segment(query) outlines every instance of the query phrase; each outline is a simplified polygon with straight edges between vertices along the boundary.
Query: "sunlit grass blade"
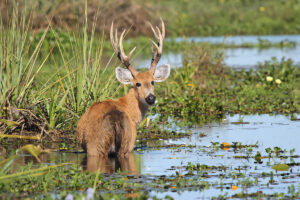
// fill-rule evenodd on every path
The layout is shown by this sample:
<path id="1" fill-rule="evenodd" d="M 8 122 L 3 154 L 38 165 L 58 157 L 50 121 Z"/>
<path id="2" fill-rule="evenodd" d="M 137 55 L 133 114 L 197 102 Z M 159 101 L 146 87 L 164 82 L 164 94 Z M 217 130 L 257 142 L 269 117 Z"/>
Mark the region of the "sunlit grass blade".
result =
<path id="1" fill-rule="evenodd" d="M 42 167 L 36 169 L 26 170 L 28 171 L 18 172 L 13 174 L 5 175 L 0 176 L 0 181 L 14 181 L 14 179 L 19 178 L 24 178 L 25 175 L 29 175 L 35 173 L 40 173 L 44 171 L 59 167 L 65 166 L 68 165 L 73 165 L 70 163 L 63 163 L 59 164 L 50 166 Z"/>

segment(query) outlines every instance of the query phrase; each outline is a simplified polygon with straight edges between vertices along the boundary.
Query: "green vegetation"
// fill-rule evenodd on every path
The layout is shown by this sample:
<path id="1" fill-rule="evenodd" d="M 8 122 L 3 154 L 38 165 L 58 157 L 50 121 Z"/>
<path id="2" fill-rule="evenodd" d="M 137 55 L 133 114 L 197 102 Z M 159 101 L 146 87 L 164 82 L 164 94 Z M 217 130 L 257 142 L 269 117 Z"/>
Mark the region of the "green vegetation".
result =
<path id="1" fill-rule="evenodd" d="M 299 113 L 300 109 L 300 98 L 299 94 L 300 88 L 298 83 L 300 74 L 300 69 L 289 60 L 278 61 L 274 60 L 260 64 L 259 69 L 246 71 L 236 71 L 222 66 L 222 52 L 217 52 L 213 53 L 210 49 L 203 49 L 196 45 L 189 50 L 184 59 L 186 63 L 183 68 L 174 70 L 169 81 L 159 90 L 160 96 L 165 97 L 159 99 L 159 106 L 155 107 L 155 111 L 161 113 L 178 117 L 187 117 L 189 122 L 193 117 L 196 121 L 203 122 L 219 118 L 226 113 L 231 113 L 252 114 L 257 113 L 284 114 Z"/>
<path id="2" fill-rule="evenodd" d="M 186 96 L 180 96 L 178 100 L 174 97 L 183 91 L 170 89 L 170 91 L 178 91 L 178 93 L 164 99 L 164 106 L 161 106 L 167 110 L 172 111 L 175 107 L 175 113 L 181 113 L 185 112 L 189 114 L 196 112 L 200 114 L 206 115 L 210 113 L 214 115 L 224 113 L 225 111 L 231 113 L 242 113 L 246 114 L 257 113 L 287 113 L 299 112 L 299 87 L 296 81 L 299 77 L 299 68 L 293 66 L 290 61 L 283 61 L 279 63 L 275 61 L 264 63 L 262 68 L 256 71 L 243 71 L 239 72 L 228 70 L 222 75 L 213 75 L 208 78 L 209 83 L 201 87 L 198 81 L 190 82 L 191 86 L 186 82 L 179 82 L 179 79 L 174 81 L 178 83 L 178 85 L 187 85 L 182 87 L 184 87 L 186 91 L 191 90 L 192 94 L 186 92 Z M 266 77 L 271 77 L 274 79 L 269 82 Z M 176 87 L 175 84 L 170 84 L 170 86 Z M 192 95 L 194 94 L 199 94 L 199 96 Z M 209 75 L 205 74 L 207 79 Z M 171 100 L 172 104 L 169 103 Z"/>
<path id="3" fill-rule="evenodd" d="M 300 28 L 299 24 L 300 2 L 297 0 L 290 0 L 278 1 L 266 0 L 262 1 L 258 0 L 203 0 L 199 1 L 195 0 L 176 1 L 168 0 L 158 1 L 151 1 L 150 5 L 160 5 L 158 6 L 159 11 L 163 17 L 171 19 L 169 23 L 169 31 L 174 35 L 197 35 L 195 36 L 203 35 L 207 36 L 216 35 L 239 35 L 252 34 L 257 35 L 280 34 L 299 34 Z"/>

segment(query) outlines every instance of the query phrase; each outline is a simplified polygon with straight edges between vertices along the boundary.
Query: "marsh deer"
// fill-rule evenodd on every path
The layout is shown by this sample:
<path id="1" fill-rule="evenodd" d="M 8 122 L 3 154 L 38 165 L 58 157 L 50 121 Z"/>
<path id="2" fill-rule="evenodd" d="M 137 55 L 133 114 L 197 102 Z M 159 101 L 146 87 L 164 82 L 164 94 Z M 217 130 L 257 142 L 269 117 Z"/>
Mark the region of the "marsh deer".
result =
<path id="1" fill-rule="evenodd" d="M 114 33 L 113 22 L 112 23 L 110 31 L 110 38 L 112 46 L 118 58 L 126 68 L 117 67 L 115 71 L 117 79 L 123 84 L 131 84 L 132 86 L 127 95 L 115 100 L 105 100 L 101 102 L 95 103 L 89 108 L 81 118 L 78 124 L 78 132 L 79 140 L 86 146 L 87 150 L 88 156 L 104 156 L 106 157 L 111 154 L 116 154 L 120 157 L 128 157 L 128 154 L 133 151 L 137 133 L 137 127 L 143 119 L 149 107 L 155 103 L 156 97 L 154 93 L 154 83 L 163 81 L 170 75 L 170 65 L 168 64 L 160 66 L 156 68 L 161 56 L 163 48 L 163 41 L 165 37 L 165 28 L 163 20 L 161 18 L 161 31 L 156 25 L 156 30 L 150 25 L 153 32 L 158 41 L 156 44 L 152 39 L 151 42 L 151 49 L 152 57 L 150 69 L 145 72 L 136 71 L 131 65 L 129 60 L 136 47 L 133 48 L 127 56 L 124 51 L 123 46 L 123 40 L 126 30 L 123 31 L 118 41 L 117 29 Z"/>

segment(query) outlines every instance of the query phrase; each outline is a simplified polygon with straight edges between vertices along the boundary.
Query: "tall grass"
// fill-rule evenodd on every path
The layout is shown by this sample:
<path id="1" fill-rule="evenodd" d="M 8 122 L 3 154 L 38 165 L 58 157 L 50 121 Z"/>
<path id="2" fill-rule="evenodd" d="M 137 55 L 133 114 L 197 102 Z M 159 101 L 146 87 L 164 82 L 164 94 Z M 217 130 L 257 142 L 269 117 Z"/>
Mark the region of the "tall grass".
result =
<path id="1" fill-rule="evenodd" d="M 18 21 L 18 9 L 14 9 L 9 25 L 6 28 L 1 21 L 0 24 L 0 36 L 1 34 L 0 42 L 1 40 L 0 49 L 0 67 L 1 65 L 0 74 L 0 105 L 2 109 L 9 104 L 15 106 L 20 107 L 24 106 L 24 102 L 29 97 L 35 77 L 36 77 L 43 66 L 47 57 L 45 59 L 38 61 L 37 59 L 39 54 L 40 48 L 46 35 L 48 31 L 48 27 L 44 32 L 38 43 L 34 49 L 33 53 L 30 55 L 28 50 L 29 50 L 30 43 L 28 43 L 29 25 L 29 21 L 25 19 L 25 13 Z M 34 97 L 31 97 L 31 100 L 34 100 Z"/>
<path id="2" fill-rule="evenodd" d="M 0 25 L 1 33 L 1 38 L 0 61 L 1 66 L 0 95 L 0 106 L 9 110 L 10 106 L 19 109 L 24 108 L 28 109 L 44 122 L 44 127 L 49 131 L 57 129 L 69 128 L 73 129 L 82 113 L 95 101 L 99 101 L 108 98 L 113 98 L 118 92 L 118 88 L 111 67 L 111 59 L 104 65 L 102 59 L 104 40 L 104 33 L 100 37 L 101 42 L 99 46 L 99 39 L 94 39 L 99 35 L 95 35 L 96 15 L 94 18 L 92 31 L 88 32 L 87 7 L 87 0 L 85 2 L 85 24 L 81 33 L 68 32 L 67 40 L 73 41 L 67 44 L 64 41 L 60 40 L 60 36 L 56 29 L 49 23 L 48 28 L 41 34 L 37 43 L 31 43 L 30 38 L 34 36 L 30 29 L 30 20 L 27 20 L 25 13 L 18 19 L 18 9 L 14 9 L 14 13 L 8 26 Z M 19 118 L 2 111 L 0 117 L 15 121 Z M 55 39 L 54 44 L 47 42 L 47 34 L 53 35 Z M 54 54 L 52 50 L 55 48 L 59 50 Z"/>

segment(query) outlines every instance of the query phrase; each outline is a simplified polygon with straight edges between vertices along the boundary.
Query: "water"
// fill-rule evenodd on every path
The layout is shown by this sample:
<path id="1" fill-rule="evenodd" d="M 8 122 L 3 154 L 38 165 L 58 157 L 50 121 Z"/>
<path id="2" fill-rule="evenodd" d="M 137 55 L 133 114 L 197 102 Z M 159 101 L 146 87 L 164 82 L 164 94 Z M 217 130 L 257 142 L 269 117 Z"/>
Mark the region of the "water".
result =
<path id="1" fill-rule="evenodd" d="M 258 39 L 267 40 L 271 42 L 278 43 L 284 40 L 294 41 L 292 42 L 300 43 L 300 35 L 270 35 L 262 36 L 252 35 L 249 35 L 245 36 L 218 36 L 202 37 L 198 37 L 178 38 L 174 39 L 178 42 L 184 41 L 195 42 L 202 42 L 221 43 L 229 44 L 233 43 L 237 45 L 240 45 L 244 43 L 257 43 Z"/>
<path id="2" fill-rule="evenodd" d="M 210 155 L 199 153 L 204 149 L 212 146 L 211 142 L 227 142 L 231 144 L 234 142 L 240 142 L 244 145 L 259 145 L 254 151 L 260 151 L 265 153 L 265 148 L 271 148 L 278 147 L 289 150 L 295 149 L 295 154 L 300 155 L 299 140 L 300 142 L 300 121 L 291 121 L 288 116 L 278 115 L 273 116 L 265 115 L 249 115 L 245 116 L 235 115 L 231 117 L 229 115 L 224 122 L 220 124 L 211 124 L 200 127 L 195 127 L 193 131 L 194 133 L 190 138 L 172 139 L 164 141 L 164 145 L 176 144 L 195 145 L 195 151 L 189 152 L 183 151 L 172 154 L 173 151 L 168 149 L 155 150 L 143 153 L 142 160 L 143 159 L 141 173 L 145 174 L 150 173 L 154 175 L 159 175 L 173 172 L 167 170 L 172 166 L 176 166 L 185 165 L 189 162 L 199 162 L 211 165 L 227 164 L 233 162 L 231 159 L 225 160 L 224 159 L 218 160 L 214 156 L 212 160 Z M 234 152 L 221 150 L 217 152 L 230 156 L 234 155 Z M 244 124 L 236 124 L 231 122 L 239 122 L 242 117 Z M 199 133 L 204 133 L 206 137 L 200 137 Z"/>
<path id="3" fill-rule="evenodd" d="M 178 192 L 170 190 L 160 192 L 156 190 L 151 190 L 150 195 L 164 198 L 167 194 L 177 199 L 209 199 L 214 196 L 223 195 L 232 196 L 245 190 L 239 185 L 238 190 L 232 190 L 231 186 L 241 182 L 258 181 L 258 185 L 252 185 L 247 187 L 247 193 L 255 192 L 259 190 L 266 194 L 280 193 L 281 192 L 287 193 L 289 185 L 293 184 L 297 187 L 299 183 L 300 169 L 299 163 L 292 167 L 289 171 L 277 172 L 271 168 L 274 164 L 283 163 L 291 164 L 300 162 L 300 157 L 281 157 L 267 158 L 266 148 L 280 147 L 283 150 L 287 151 L 281 155 L 290 156 L 290 149 L 295 149 L 293 155 L 300 155 L 299 140 L 300 142 L 300 120 L 291 121 L 289 116 L 277 115 L 273 116 L 265 115 L 249 115 L 245 116 L 237 115 L 233 116 L 226 116 L 222 123 L 214 123 L 199 127 L 195 126 L 192 129 L 193 134 L 189 137 L 178 139 L 161 140 L 153 142 L 149 142 L 147 147 L 140 148 L 138 144 L 135 152 L 131 154 L 127 160 L 122 160 L 112 159 L 103 161 L 92 158 L 87 159 L 85 153 L 60 153 L 56 152 L 42 155 L 41 160 L 45 163 L 50 164 L 67 162 L 80 164 L 85 170 L 95 171 L 99 166 L 103 172 L 111 174 L 118 170 L 127 171 L 131 174 L 139 174 L 144 176 L 146 181 L 157 178 L 162 175 L 169 177 L 176 177 L 176 174 L 182 174 L 184 178 L 188 171 L 184 166 L 190 165 L 188 163 L 227 168 L 224 170 L 207 170 L 205 177 L 196 175 L 193 176 L 199 181 L 205 181 L 211 187 L 189 191 L 184 191 Z M 231 144 L 235 142 L 239 142 L 243 145 L 253 145 L 253 147 L 233 148 L 219 148 L 222 142 L 227 142 Z M 34 161 L 34 157 L 24 153 L 18 162 L 21 166 L 30 161 Z M 274 172 L 274 183 L 269 185 L 270 177 L 261 176 L 263 172 L 268 173 Z M 254 158 L 254 156 L 258 150 L 264 158 L 258 163 Z M 246 176 L 237 179 L 233 178 L 232 174 L 241 172 Z M 220 142 L 215 147 L 212 143 Z M 174 129 L 179 128 L 173 125 Z M 300 114 L 295 117 L 300 118 Z M 220 176 L 225 177 L 220 180 Z"/>
<path id="4" fill-rule="evenodd" d="M 160 175 L 162 174 L 171 175 L 175 173 L 174 170 L 170 170 L 170 166 L 180 172 L 184 174 L 184 170 L 180 169 L 180 166 L 186 166 L 189 162 L 203 164 L 211 166 L 225 166 L 234 169 L 246 167 L 244 171 L 245 175 L 245 179 L 258 180 L 259 185 L 247 188 L 248 193 L 255 192 L 259 190 L 267 194 L 271 194 L 275 192 L 288 192 L 288 187 L 292 184 L 299 185 L 300 166 L 291 167 L 293 172 L 280 172 L 276 173 L 271 167 L 275 164 L 280 163 L 299 163 L 300 159 L 298 158 L 291 160 L 289 158 L 283 159 L 276 158 L 272 159 L 262 159 L 262 163 L 256 163 L 255 159 L 251 158 L 245 159 L 239 159 L 238 156 L 244 156 L 248 153 L 246 149 L 235 150 L 231 149 L 222 149 L 212 150 L 212 142 L 227 142 L 231 144 L 234 142 L 240 142 L 244 145 L 259 145 L 252 150 L 252 157 L 259 150 L 263 156 L 267 155 L 264 149 L 269 148 L 279 147 L 287 150 L 286 156 L 291 149 L 295 149 L 294 155 L 300 155 L 299 143 L 300 139 L 300 121 L 291 121 L 288 117 L 280 115 L 276 116 L 262 115 L 241 116 L 237 115 L 231 117 L 228 115 L 224 123 L 218 124 L 212 124 L 194 128 L 194 133 L 191 138 L 187 138 L 165 141 L 165 144 L 176 144 L 195 145 L 195 149 L 184 148 L 180 151 L 176 150 L 163 149 L 158 151 L 151 151 L 143 154 L 141 173 Z M 221 172 L 214 170 L 207 173 L 211 178 L 203 179 L 211 184 L 220 181 L 219 175 L 221 174 L 227 178 L 223 180 L 225 189 L 212 187 L 206 190 L 200 191 L 186 191 L 181 193 L 171 192 L 158 193 L 152 192 L 153 195 L 158 195 L 158 197 L 163 197 L 168 194 L 176 199 L 187 199 L 206 198 L 210 199 L 213 196 L 223 195 L 227 192 L 229 196 L 239 193 L 244 189 L 240 188 L 234 192 L 229 185 L 237 181 L 230 178 L 229 174 L 236 170 L 228 170 L 231 172 Z M 261 176 L 262 172 L 270 173 L 272 170 L 275 174 L 275 184 L 268 185 L 269 178 L 264 178 Z M 238 122 L 242 119 L 245 124 L 236 124 L 231 122 Z M 198 133 L 203 133 L 208 136 L 200 137 Z M 282 173 L 288 173 L 289 178 L 286 178 Z"/>
<path id="5" fill-rule="evenodd" d="M 234 68 L 244 68 L 246 69 L 256 67 L 259 62 L 263 63 L 270 60 L 274 57 L 279 61 L 283 58 L 288 59 L 292 59 L 296 64 L 300 64 L 300 46 L 299 44 L 294 48 L 282 48 L 284 49 L 278 48 L 259 49 L 257 48 L 243 48 L 227 49 L 226 54 L 225 60 L 225 64 Z"/>
<path id="6" fill-rule="evenodd" d="M 191 42 L 203 42 L 232 44 L 233 43 L 237 45 L 244 43 L 251 43 L 255 44 L 258 43 L 258 39 L 268 40 L 272 43 L 278 43 L 282 41 L 287 40 L 292 42 L 296 42 L 298 44 L 293 48 L 269 48 L 265 49 L 251 48 L 227 48 L 226 50 L 225 65 L 235 68 L 246 68 L 244 69 L 254 68 L 260 62 L 262 63 L 269 60 L 274 56 L 277 60 L 281 60 L 282 58 L 291 59 L 297 64 L 300 64 L 300 35 L 273 35 L 269 36 L 240 36 L 222 37 L 200 37 L 178 38 L 174 39 L 179 42 L 184 40 Z M 182 67 L 182 56 L 180 53 L 164 52 L 162 57 L 160 63 L 170 63 L 172 67 Z M 150 57 L 147 59 L 135 59 L 135 66 L 142 68 L 149 66 L 150 61 Z"/>

